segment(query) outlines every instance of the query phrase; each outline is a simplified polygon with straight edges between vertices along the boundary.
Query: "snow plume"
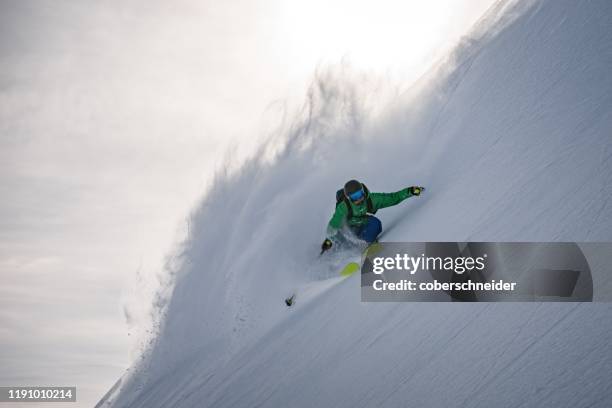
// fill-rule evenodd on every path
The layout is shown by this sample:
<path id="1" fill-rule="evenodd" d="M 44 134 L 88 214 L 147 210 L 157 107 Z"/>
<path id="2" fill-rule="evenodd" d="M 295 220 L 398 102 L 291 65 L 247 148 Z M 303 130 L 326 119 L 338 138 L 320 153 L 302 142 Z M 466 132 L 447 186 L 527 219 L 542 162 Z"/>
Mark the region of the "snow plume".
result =
<path id="1" fill-rule="evenodd" d="M 336 67 L 319 67 L 307 92 L 304 105 L 292 114 L 283 106 L 277 125 L 267 134 L 264 142 L 250 158 L 238 166 L 230 153 L 200 203 L 189 218 L 187 239 L 167 260 L 165 273 L 158 275 L 159 287 L 155 295 L 151 315 L 152 324 L 140 346 L 141 356 L 132 370 L 134 381 L 141 384 L 150 380 L 147 373 L 163 371 L 182 362 L 203 350 L 216 358 L 227 358 L 245 343 L 264 332 L 275 319 L 260 318 L 279 314 L 277 294 L 291 290 L 298 282 L 305 282 L 313 277 L 301 266 L 311 264 L 325 233 L 325 225 L 334 205 L 334 193 L 348 178 L 365 176 L 369 170 L 362 167 L 369 159 L 368 141 L 374 136 L 371 131 L 376 118 L 384 112 L 390 98 L 398 92 L 387 81 L 357 72 L 346 61 Z M 185 310 L 192 311 L 202 318 L 196 322 Z M 126 317 L 141 311 L 126 308 Z"/>
<path id="2" fill-rule="evenodd" d="M 218 172 L 212 185 L 190 219 L 190 235 L 182 251 L 168 311 L 171 315 L 175 302 L 190 302 L 175 308 L 197 310 L 205 314 L 207 310 L 223 310 L 217 321 L 209 315 L 199 324 L 188 321 L 180 328 L 176 326 L 182 320 L 178 315 L 168 319 L 161 339 L 175 336 L 199 339 L 192 345 L 196 349 L 202 348 L 202 338 L 214 342 L 214 338 L 224 339 L 231 334 L 238 343 L 247 329 L 245 321 L 255 325 L 248 315 L 254 306 L 252 296 L 263 296 L 268 291 L 308 277 L 300 266 L 312 263 L 313 254 L 324 236 L 326 221 L 334 204 L 334 192 L 345 178 L 353 177 L 353 171 L 366 173 L 360 166 L 368 156 L 366 138 L 374 108 L 370 101 L 382 102 L 375 97 L 380 88 L 372 87 L 369 79 L 353 72 L 346 65 L 319 70 L 308 91 L 306 104 L 296 114 L 285 117 L 279 127 L 252 157 L 236 170 L 226 167 Z M 165 304 L 166 295 L 160 293 L 160 306 Z M 224 341 L 223 348 L 230 345 Z M 195 350 L 184 350 L 188 354 Z"/>
<path id="3" fill-rule="evenodd" d="M 605 2 L 564 2 L 544 0 L 525 3 L 504 3 L 494 10 L 513 17 L 505 20 L 488 16 L 482 21 L 504 22 L 492 32 L 465 39 L 449 60 L 399 97 L 396 89 L 344 68 L 319 71 L 308 93 L 307 102 L 297 115 L 287 114 L 262 148 L 238 169 L 221 170 L 190 220 L 190 232 L 167 285 L 160 291 L 157 304 L 161 323 L 155 341 L 131 380 L 115 402 L 117 406 L 325 406 L 401 406 L 408 394 L 415 406 L 452 406 L 451 401 L 463 401 L 460 406 L 556 406 L 545 401 L 569 401 L 566 406 L 585 406 L 582 399 L 590 397 L 594 407 L 611 395 L 598 379 L 609 374 L 611 356 L 600 339 L 610 336 L 611 325 L 600 323 L 610 314 L 608 305 L 440 305 L 360 304 L 357 280 L 351 278 L 331 288 L 314 302 L 301 302 L 288 313 L 282 302 L 283 297 L 317 278 L 327 265 L 316 256 L 334 205 L 334 193 L 347 179 L 358 178 L 375 191 L 393 191 L 417 183 L 428 187 L 426 194 L 380 213 L 387 241 L 595 241 L 612 239 L 612 147 L 608 129 L 612 128 L 610 6 Z M 564 386 L 572 381 L 581 382 L 579 389 Z M 594 334 L 587 339 L 578 336 L 585 331 Z M 535 367 L 547 367 L 539 378 Z"/>

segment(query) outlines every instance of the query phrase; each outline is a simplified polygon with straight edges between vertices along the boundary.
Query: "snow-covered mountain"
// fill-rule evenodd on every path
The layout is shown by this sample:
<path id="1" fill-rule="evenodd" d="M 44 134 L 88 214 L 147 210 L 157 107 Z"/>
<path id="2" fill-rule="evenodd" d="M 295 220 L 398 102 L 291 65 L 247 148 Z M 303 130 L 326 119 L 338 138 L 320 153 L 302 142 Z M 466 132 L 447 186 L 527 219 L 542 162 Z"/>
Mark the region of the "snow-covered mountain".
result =
<path id="1" fill-rule="evenodd" d="M 386 231 L 384 241 L 612 241 L 612 4 L 607 0 L 539 0 L 497 3 L 447 59 L 409 90 L 381 105 L 376 83 L 338 68 L 317 73 L 303 111 L 294 117 L 287 116 L 270 141 L 240 170 L 220 174 L 193 215 L 189 238 L 172 271 L 172 284 L 159 294 L 157 305 L 164 318 L 148 353 L 98 404 L 120 407 L 519 407 L 608 407 L 612 402 L 611 304 L 571 303 L 559 304 L 360 303 L 359 276 L 321 280 L 333 273 L 330 263 L 316 256 L 334 205 L 334 192 L 349 178 L 359 178 L 373 191 L 394 191 L 416 183 L 429 187 L 425 195 L 379 213 Z M 282 299 L 297 288 L 306 294 L 290 309 Z"/>

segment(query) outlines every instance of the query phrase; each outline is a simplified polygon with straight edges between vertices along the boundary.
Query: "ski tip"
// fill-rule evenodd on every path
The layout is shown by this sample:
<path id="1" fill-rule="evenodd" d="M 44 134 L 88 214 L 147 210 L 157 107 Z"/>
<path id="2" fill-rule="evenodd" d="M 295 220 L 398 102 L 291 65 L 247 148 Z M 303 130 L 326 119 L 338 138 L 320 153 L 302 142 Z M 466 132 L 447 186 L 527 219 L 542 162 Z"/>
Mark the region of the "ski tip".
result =
<path id="1" fill-rule="evenodd" d="M 340 271 L 340 276 L 346 277 L 351 275 L 360 269 L 360 265 L 356 262 L 352 262 L 348 264 Z"/>

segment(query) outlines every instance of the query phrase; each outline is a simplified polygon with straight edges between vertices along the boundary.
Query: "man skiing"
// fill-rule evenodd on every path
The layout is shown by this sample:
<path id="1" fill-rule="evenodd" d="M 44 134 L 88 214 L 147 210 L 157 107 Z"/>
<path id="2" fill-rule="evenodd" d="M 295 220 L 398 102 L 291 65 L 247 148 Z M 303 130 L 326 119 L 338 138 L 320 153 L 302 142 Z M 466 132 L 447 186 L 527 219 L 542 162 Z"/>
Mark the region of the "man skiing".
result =
<path id="1" fill-rule="evenodd" d="M 331 248 L 341 230 L 345 225 L 360 239 L 369 243 L 375 242 L 382 229 L 381 221 L 373 215 L 377 210 L 396 205 L 412 196 L 419 196 L 426 188 L 417 186 L 409 187 L 393 193 L 372 193 L 368 191 L 367 187 L 357 180 L 349 180 L 342 189 L 336 193 L 336 208 L 327 228 L 327 237 L 322 244 L 321 253 Z"/>

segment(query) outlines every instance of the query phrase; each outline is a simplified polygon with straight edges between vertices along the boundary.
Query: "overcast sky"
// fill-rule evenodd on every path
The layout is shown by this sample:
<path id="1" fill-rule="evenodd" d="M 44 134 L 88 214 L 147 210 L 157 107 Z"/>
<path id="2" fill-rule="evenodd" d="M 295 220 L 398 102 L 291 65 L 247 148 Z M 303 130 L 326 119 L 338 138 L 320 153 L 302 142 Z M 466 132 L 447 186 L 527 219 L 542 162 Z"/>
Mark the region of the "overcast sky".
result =
<path id="1" fill-rule="evenodd" d="M 494 0 L 367 1 L 329 0 L 127 1 L 48 1 L 4 0 L 0 1 L 0 263 L 0 385 L 78 385 L 80 405 L 91 406 L 128 367 L 135 346 L 125 314 L 138 326 L 148 305 L 140 287 L 149 285 L 184 226 L 185 216 L 202 192 L 229 145 L 236 144 L 241 155 L 249 152 L 263 132 L 267 107 L 276 100 L 298 105 L 317 66 L 348 60 L 353 68 L 385 76 L 406 85 L 418 77 L 469 28 Z"/>

